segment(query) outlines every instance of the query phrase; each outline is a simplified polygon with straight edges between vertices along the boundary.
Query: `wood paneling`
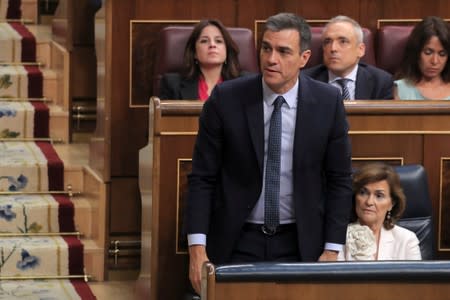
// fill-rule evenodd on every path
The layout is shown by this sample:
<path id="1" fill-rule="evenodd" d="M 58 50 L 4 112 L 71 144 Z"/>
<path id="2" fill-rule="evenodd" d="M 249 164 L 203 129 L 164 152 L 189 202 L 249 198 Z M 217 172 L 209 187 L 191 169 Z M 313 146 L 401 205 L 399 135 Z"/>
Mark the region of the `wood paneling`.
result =
<path id="1" fill-rule="evenodd" d="M 394 135 L 390 134 L 366 134 L 350 134 L 352 145 L 352 157 L 359 159 L 371 157 L 388 158 L 397 158 L 401 159 L 403 164 L 409 164 L 422 161 L 423 159 L 423 135 L 419 134 L 416 135 L 412 134 Z"/>
<path id="2" fill-rule="evenodd" d="M 94 17 L 95 11 L 93 6 L 90 2 L 90 0 L 80 0 L 76 1 L 66 0 L 60 0 L 52 23 L 53 40 L 61 44 L 69 50 L 71 50 L 78 46 L 88 46 L 92 47 L 94 43 Z"/>
<path id="3" fill-rule="evenodd" d="M 96 58 L 94 46 L 85 46 L 81 47 L 78 47 L 73 50 L 71 54 L 71 89 L 70 93 L 72 98 L 89 98 L 91 99 L 96 98 L 97 89 L 96 88 Z"/>
<path id="4" fill-rule="evenodd" d="M 136 179 L 126 177 L 124 178 L 113 178 L 111 181 L 111 192 L 110 213 L 111 220 L 120 220 L 120 222 L 111 223 L 110 230 L 115 234 L 135 234 L 140 232 L 141 222 L 140 213 L 141 209 L 141 205 L 139 192 Z"/>
<path id="5" fill-rule="evenodd" d="M 146 0 L 135 0 L 136 4 L 136 9 L 134 19 L 172 20 L 193 19 L 218 18 L 227 26 L 231 26 L 236 24 L 236 6 L 238 1 L 234 0 L 211 1 L 205 0 L 187 0 L 183 1 L 171 0 L 166 1 Z"/>
<path id="6" fill-rule="evenodd" d="M 96 94 L 96 90 L 95 86 L 96 82 L 96 65 L 94 43 L 94 19 L 95 9 L 88 0 L 71 1 L 63 0 L 59 2 L 52 24 L 52 30 L 53 40 L 57 42 L 67 49 L 70 53 L 71 65 L 71 71 L 70 98 L 77 97 L 82 97 L 95 98 Z"/>
<path id="7" fill-rule="evenodd" d="M 448 1 L 443 0 L 427 1 L 409 1 L 406 3 L 401 0 L 386 0 L 380 1 L 382 4 L 382 16 L 378 16 L 378 18 L 422 18 L 429 15 L 434 15 L 439 16 L 444 18 L 449 16 L 449 5 Z M 377 3 L 378 6 L 378 0 Z"/>
<path id="8" fill-rule="evenodd" d="M 109 182 L 110 178 L 110 133 L 110 112 L 105 111 L 105 105 L 109 109 L 111 102 L 105 103 L 106 92 L 108 87 L 110 86 L 110 74 L 106 72 L 107 67 L 106 66 L 107 56 L 106 49 L 109 48 L 106 44 L 106 38 L 107 28 L 109 33 L 111 29 L 106 27 L 106 9 L 104 4 L 96 14 L 95 23 L 95 47 L 97 63 L 97 86 L 97 99 L 96 114 L 97 118 L 96 123 L 96 128 L 93 137 L 90 141 L 90 147 L 89 164 L 92 169 L 96 171 L 105 182 Z M 108 42 L 112 39 L 108 38 Z"/>
<path id="9" fill-rule="evenodd" d="M 300 15 L 307 19 L 328 19 L 332 17 L 340 14 L 344 14 L 350 17 L 355 19 L 359 19 L 359 7 L 360 1 L 356 0 L 339 0 L 333 1 L 323 0 L 311 1 L 306 4 L 305 2 L 301 1 L 296 1 L 284 0 L 281 7 L 282 11 L 292 12 Z"/>
<path id="10" fill-rule="evenodd" d="M 424 163 L 427 167 L 427 171 L 429 180 L 430 194 L 433 204 L 433 216 L 435 228 L 437 244 L 438 256 L 448 258 L 450 254 L 450 229 L 449 225 L 450 207 L 450 202 L 448 182 L 449 181 L 448 158 L 450 158 L 450 143 L 446 141 L 447 136 L 443 135 L 433 135 L 426 138 L 423 150 L 430 154 L 424 157 Z M 444 164 L 443 160 L 447 161 Z"/>
<path id="11" fill-rule="evenodd" d="M 107 37 L 111 37 L 111 41 L 107 41 L 107 54 L 107 60 L 106 71 L 110 78 L 107 77 L 107 86 L 105 108 L 109 106 L 111 119 L 109 123 L 111 130 L 111 139 L 110 144 L 111 150 L 111 159 L 110 163 L 111 177 L 117 176 L 120 177 L 128 176 L 135 177 L 137 174 L 137 164 L 138 160 L 137 150 L 145 145 L 147 130 L 146 125 L 148 116 L 145 110 L 134 109 L 129 107 L 129 60 L 130 56 L 129 41 L 130 36 L 129 31 L 129 23 L 130 19 L 134 18 L 134 3 L 131 1 L 109 1 L 105 3 L 110 4 L 110 16 L 111 20 L 107 20 L 107 25 L 111 31 L 111 36 L 107 32 Z"/>
<path id="12" fill-rule="evenodd" d="M 237 2 L 237 23 L 234 25 L 236 26 L 248 28 L 252 30 L 254 29 L 254 20 L 264 20 L 269 16 L 275 13 L 280 12 L 279 5 L 280 1 L 272 0 L 263 1 L 253 0 L 241 0 Z"/>

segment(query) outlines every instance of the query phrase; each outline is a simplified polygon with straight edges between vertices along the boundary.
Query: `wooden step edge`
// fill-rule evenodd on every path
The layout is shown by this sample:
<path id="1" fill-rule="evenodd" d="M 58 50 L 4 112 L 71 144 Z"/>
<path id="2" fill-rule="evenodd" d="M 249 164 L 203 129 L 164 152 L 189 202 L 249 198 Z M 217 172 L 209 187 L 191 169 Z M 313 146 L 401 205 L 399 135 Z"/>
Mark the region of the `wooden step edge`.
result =
<path id="1" fill-rule="evenodd" d="M 103 281 L 105 278 L 105 250 L 104 246 L 98 244 L 95 240 L 91 239 L 83 239 L 82 237 L 81 241 L 84 246 L 84 261 L 85 273 L 92 275 L 93 281 Z"/>
<path id="2" fill-rule="evenodd" d="M 64 162 L 65 170 L 76 171 L 80 171 L 84 169 L 87 164 L 88 166 L 89 160 L 89 143 L 66 143 L 64 144 L 55 144 L 54 148 L 60 158 Z M 76 188 L 74 185 L 74 189 Z"/>

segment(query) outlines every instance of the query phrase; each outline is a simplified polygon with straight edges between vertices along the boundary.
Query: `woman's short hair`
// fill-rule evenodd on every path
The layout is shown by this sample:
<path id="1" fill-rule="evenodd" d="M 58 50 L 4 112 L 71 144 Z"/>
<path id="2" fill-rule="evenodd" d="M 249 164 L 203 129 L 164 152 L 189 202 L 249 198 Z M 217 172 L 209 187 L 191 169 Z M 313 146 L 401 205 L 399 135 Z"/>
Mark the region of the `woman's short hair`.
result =
<path id="1" fill-rule="evenodd" d="M 396 79 L 401 79 L 403 78 L 413 83 L 413 84 L 419 82 L 422 78 L 422 74 L 419 67 L 419 62 L 421 53 L 426 43 L 434 36 L 438 38 L 448 55 L 450 55 L 450 25 L 440 17 L 433 16 L 426 17 L 414 27 L 406 43 L 405 49 L 399 71 L 396 75 Z M 448 59 L 441 75 L 444 82 L 450 82 L 450 63 Z"/>
<path id="2" fill-rule="evenodd" d="M 238 58 L 239 51 L 238 47 L 225 27 L 219 20 L 213 19 L 207 19 L 199 22 L 194 28 L 190 36 L 189 37 L 185 47 L 184 56 L 185 71 L 184 76 L 190 79 L 197 78 L 202 73 L 195 57 L 196 51 L 196 43 L 200 36 L 204 28 L 210 25 L 217 27 L 223 36 L 226 48 L 226 60 L 222 68 L 222 76 L 223 80 L 226 80 L 238 77 L 240 73 L 240 66 Z"/>
<path id="3" fill-rule="evenodd" d="M 369 163 L 364 165 L 356 170 L 353 175 L 353 200 L 351 221 L 353 222 L 357 220 L 355 208 L 355 198 L 357 194 L 365 185 L 381 181 L 386 180 L 389 186 L 390 194 L 393 206 L 391 212 L 391 216 L 389 220 L 386 216 L 382 225 L 387 229 L 391 229 L 401 217 L 405 209 L 406 203 L 406 198 L 400 183 L 400 178 L 392 166 L 379 162 L 374 163 Z"/>

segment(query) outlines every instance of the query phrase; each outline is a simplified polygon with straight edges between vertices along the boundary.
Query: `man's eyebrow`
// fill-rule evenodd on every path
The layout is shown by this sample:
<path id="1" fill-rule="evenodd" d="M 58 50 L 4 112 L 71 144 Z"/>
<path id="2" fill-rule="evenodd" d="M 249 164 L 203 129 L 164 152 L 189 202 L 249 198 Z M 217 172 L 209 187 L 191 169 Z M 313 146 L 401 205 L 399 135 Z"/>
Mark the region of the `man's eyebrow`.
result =
<path id="1" fill-rule="evenodd" d="M 287 46 L 280 46 L 276 47 L 278 49 L 276 50 L 287 52 L 285 51 L 289 51 L 292 52 L 293 50 L 291 47 Z"/>

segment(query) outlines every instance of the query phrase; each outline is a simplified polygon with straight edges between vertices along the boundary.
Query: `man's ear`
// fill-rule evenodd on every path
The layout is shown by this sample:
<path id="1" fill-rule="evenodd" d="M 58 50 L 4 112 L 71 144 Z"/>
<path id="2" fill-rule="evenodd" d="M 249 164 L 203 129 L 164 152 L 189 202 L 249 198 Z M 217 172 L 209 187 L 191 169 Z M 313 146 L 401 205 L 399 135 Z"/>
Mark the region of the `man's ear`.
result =
<path id="1" fill-rule="evenodd" d="M 362 58 L 365 54 L 365 51 L 366 47 L 364 43 L 360 43 L 358 46 L 358 58 Z"/>
<path id="2" fill-rule="evenodd" d="M 303 51 L 300 55 L 301 55 L 301 60 L 300 64 L 301 64 L 300 68 L 302 68 L 306 65 L 310 58 L 311 54 L 311 50 L 307 50 Z"/>

